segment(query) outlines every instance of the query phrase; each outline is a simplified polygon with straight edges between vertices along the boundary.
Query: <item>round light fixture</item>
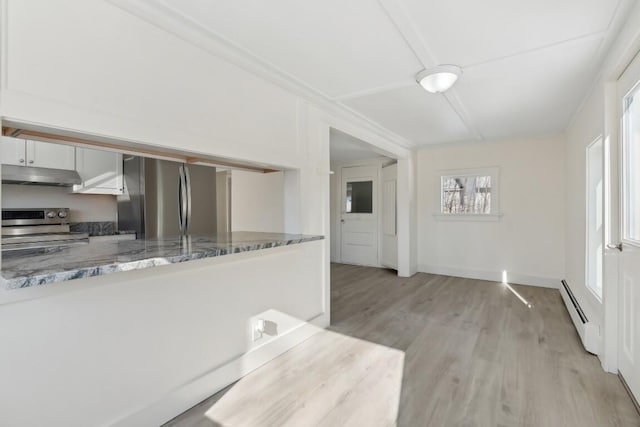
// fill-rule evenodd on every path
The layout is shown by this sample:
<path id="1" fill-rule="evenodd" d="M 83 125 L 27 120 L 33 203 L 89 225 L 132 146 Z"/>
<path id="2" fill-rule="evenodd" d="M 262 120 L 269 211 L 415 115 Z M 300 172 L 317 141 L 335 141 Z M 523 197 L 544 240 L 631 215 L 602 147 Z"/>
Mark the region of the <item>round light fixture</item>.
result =
<path id="1" fill-rule="evenodd" d="M 440 93 L 444 92 L 452 87 L 462 73 L 462 69 L 455 65 L 440 65 L 430 69 L 423 70 L 415 76 L 417 81 L 426 91 L 433 93 Z"/>

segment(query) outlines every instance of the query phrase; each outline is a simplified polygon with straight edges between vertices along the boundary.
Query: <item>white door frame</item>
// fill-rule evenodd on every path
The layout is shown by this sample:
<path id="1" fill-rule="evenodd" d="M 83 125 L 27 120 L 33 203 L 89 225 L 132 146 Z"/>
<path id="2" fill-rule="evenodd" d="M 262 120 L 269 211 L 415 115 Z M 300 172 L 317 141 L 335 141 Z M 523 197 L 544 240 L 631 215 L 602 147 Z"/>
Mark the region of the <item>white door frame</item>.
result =
<path id="1" fill-rule="evenodd" d="M 370 144 L 376 152 L 392 159 L 396 159 L 398 163 L 397 219 L 398 223 L 398 277 L 409 277 L 417 273 L 417 236 L 415 235 L 416 225 L 416 153 L 411 149 L 402 147 L 411 145 L 409 141 L 400 141 L 400 137 L 391 134 L 387 137 L 382 129 L 355 126 L 347 120 L 310 108 L 310 115 L 320 115 L 321 129 L 313 129 L 314 133 L 319 131 L 323 146 L 327 147 L 326 163 L 318 166 L 319 175 L 328 175 L 330 168 L 329 158 L 330 134 L 331 128 L 341 131 Z M 330 204 L 327 199 L 327 222 L 329 223 Z"/>
<path id="2" fill-rule="evenodd" d="M 625 99 L 632 90 L 636 90 L 636 97 L 640 81 L 640 49 L 618 80 L 616 96 L 618 127 L 618 135 L 612 144 L 616 149 L 615 161 L 612 170 L 612 182 L 617 198 L 615 205 L 610 206 L 617 209 L 616 215 L 611 216 L 613 228 L 616 230 L 610 234 L 609 257 L 610 261 L 608 266 L 611 272 L 607 277 L 615 281 L 616 285 L 610 287 L 617 290 L 617 304 L 616 311 L 617 317 L 616 330 L 617 371 L 622 374 L 621 370 L 624 366 L 628 388 L 638 398 L 640 391 L 640 356 L 636 355 L 638 348 L 638 334 L 636 313 L 638 309 L 638 291 L 637 287 L 640 282 L 637 277 L 640 272 L 637 268 L 637 261 L 640 256 L 640 249 L 637 241 L 630 241 L 625 238 L 624 228 L 626 211 L 623 205 L 625 187 L 624 182 L 625 169 L 623 148 L 626 131 L 622 128 L 626 122 L 622 119 L 626 113 Z M 627 290 L 627 274 L 628 272 L 631 285 Z M 628 331 L 630 335 L 626 341 L 624 337 Z M 629 316 L 625 320 L 625 312 Z M 629 345 L 626 352 L 625 345 Z M 617 244 L 621 250 L 616 249 Z"/>
<path id="3" fill-rule="evenodd" d="M 619 226 L 621 219 L 620 202 L 621 174 L 619 173 L 621 152 L 620 111 L 618 100 L 618 80 L 640 50 L 640 26 L 636 25 L 635 33 L 627 37 L 627 43 L 615 52 L 620 60 L 605 71 L 604 95 L 604 147 L 605 163 L 604 167 L 605 193 L 605 233 L 603 297 L 603 349 L 601 357 L 602 366 L 605 371 L 618 374 L 619 318 L 618 320 L 619 299 L 621 294 L 618 261 L 619 250 L 607 248 L 606 244 L 617 244 L 620 234 Z M 636 14 L 631 20 L 640 25 L 640 15 Z M 628 21 L 627 26 L 634 23 Z"/>
<path id="4" fill-rule="evenodd" d="M 619 214 L 618 175 L 618 133 L 617 82 L 606 82 L 605 87 L 605 122 L 604 155 L 605 211 L 604 215 L 605 227 L 603 266 L 604 271 L 603 286 L 603 348 L 601 362 L 604 370 L 613 373 L 618 373 L 618 299 L 619 291 L 618 268 L 618 251 L 608 249 L 607 245 L 613 241 L 614 237 L 619 235 L 616 218 Z"/>
<path id="5" fill-rule="evenodd" d="M 605 169 L 604 169 L 606 158 L 604 154 L 606 148 L 601 134 L 597 138 L 587 145 L 585 153 L 586 179 L 585 194 L 586 205 L 585 214 L 585 285 L 589 293 L 601 303 L 602 299 L 602 288 L 599 296 L 591 286 L 591 276 L 592 268 L 596 267 L 596 275 L 604 284 L 604 251 L 606 234 L 605 233 L 605 216 L 604 218 L 605 202 Z M 598 200 L 596 192 L 595 196 L 592 191 L 591 184 L 595 173 L 598 173 L 598 177 L 601 183 L 601 195 L 602 199 Z M 593 220 L 594 207 L 599 207 L 598 211 L 601 216 L 601 228 L 599 232 L 593 230 L 591 221 Z M 599 236 L 602 249 L 600 253 L 598 259 L 592 259 L 593 254 L 592 249 L 593 238 Z M 591 157 L 594 153 L 593 149 L 597 149 L 600 156 L 598 168 L 594 169 Z M 601 264 L 602 270 L 598 271 L 597 266 L 598 260 Z M 596 263 L 595 267 L 592 262 Z"/>
<path id="6" fill-rule="evenodd" d="M 348 167 L 369 166 L 378 167 L 378 172 L 376 178 L 378 182 L 377 195 L 376 193 L 377 204 L 375 208 L 380 213 L 382 200 L 381 199 L 380 174 L 383 162 L 378 158 L 374 159 L 364 159 L 359 161 L 339 163 L 331 165 L 335 180 L 333 188 L 329 190 L 335 193 L 337 205 L 334 208 L 334 223 L 330 225 L 335 229 L 335 237 L 336 241 L 334 246 L 336 262 L 342 262 L 342 245 L 341 218 L 343 210 L 342 207 L 344 203 L 342 187 L 342 169 Z M 378 215 L 378 266 L 380 263 L 380 250 L 381 246 L 380 235 L 381 222 L 380 215 Z"/>

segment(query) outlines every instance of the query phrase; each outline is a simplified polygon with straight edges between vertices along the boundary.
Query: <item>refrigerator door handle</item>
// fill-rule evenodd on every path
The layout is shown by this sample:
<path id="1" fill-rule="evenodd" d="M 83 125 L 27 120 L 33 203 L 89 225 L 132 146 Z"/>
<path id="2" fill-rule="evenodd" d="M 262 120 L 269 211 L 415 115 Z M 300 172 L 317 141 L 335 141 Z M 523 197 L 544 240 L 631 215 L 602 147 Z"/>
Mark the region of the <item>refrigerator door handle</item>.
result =
<path id="1" fill-rule="evenodd" d="M 185 230 L 184 234 L 188 234 L 189 227 L 191 223 L 191 204 L 192 206 L 191 199 L 191 181 L 189 169 L 187 166 L 184 166 L 185 177 L 186 187 L 186 211 L 185 226 Z"/>
<path id="2" fill-rule="evenodd" d="M 184 165 L 181 165 L 179 169 L 178 199 L 179 208 L 178 212 L 179 228 L 181 234 L 186 234 L 186 228 L 187 206 L 187 193 L 186 178 L 184 170 Z"/>

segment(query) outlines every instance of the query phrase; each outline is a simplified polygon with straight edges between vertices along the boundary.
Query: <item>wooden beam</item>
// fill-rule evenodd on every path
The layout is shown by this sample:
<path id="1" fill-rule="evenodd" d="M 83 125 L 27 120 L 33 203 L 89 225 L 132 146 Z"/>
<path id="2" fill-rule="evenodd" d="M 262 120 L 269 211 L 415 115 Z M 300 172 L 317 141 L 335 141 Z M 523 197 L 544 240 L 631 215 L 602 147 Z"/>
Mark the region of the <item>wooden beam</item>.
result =
<path id="1" fill-rule="evenodd" d="M 16 137 L 22 133 L 22 130 L 20 129 L 9 127 L 3 127 L 2 130 L 2 134 L 6 136 Z"/>
<path id="2" fill-rule="evenodd" d="M 197 157 L 188 157 L 186 160 L 187 163 L 203 163 L 210 164 L 216 166 L 250 170 L 258 172 L 267 173 L 274 172 L 277 170 L 270 169 L 266 169 L 262 167 L 255 166 L 232 162 L 201 158 Z"/>

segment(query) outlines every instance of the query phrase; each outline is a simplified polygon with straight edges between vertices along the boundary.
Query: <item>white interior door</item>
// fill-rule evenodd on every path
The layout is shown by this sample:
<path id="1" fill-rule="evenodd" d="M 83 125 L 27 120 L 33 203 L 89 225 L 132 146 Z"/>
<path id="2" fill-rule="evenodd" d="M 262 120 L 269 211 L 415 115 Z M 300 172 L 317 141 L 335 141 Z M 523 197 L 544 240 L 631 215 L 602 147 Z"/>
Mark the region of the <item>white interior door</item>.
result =
<path id="1" fill-rule="evenodd" d="M 341 190 L 341 262 L 345 263 L 372 266 L 378 266 L 378 222 L 377 201 L 378 166 L 358 166 L 356 167 L 342 167 L 341 172 L 342 179 Z"/>
<path id="2" fill-rule="evenodd" d="M 397 164 L 393 164 L 382 168 L 381 180 L 382 184 L 382 212 L 381 261 L 381 265 L 397 269 Z"/>
<path id="3" fill-rule="evenodd" d="M 619 256 L 619 307 L 618 368 L 635 397 L 640 401 L 640 56 L 636 58 L 621 77 L 618 83 L 618 94 L 621 120 L 620 159 L 618 170 L 619 180 L 620 215 L 617 216 L 620 248 Z"/>

